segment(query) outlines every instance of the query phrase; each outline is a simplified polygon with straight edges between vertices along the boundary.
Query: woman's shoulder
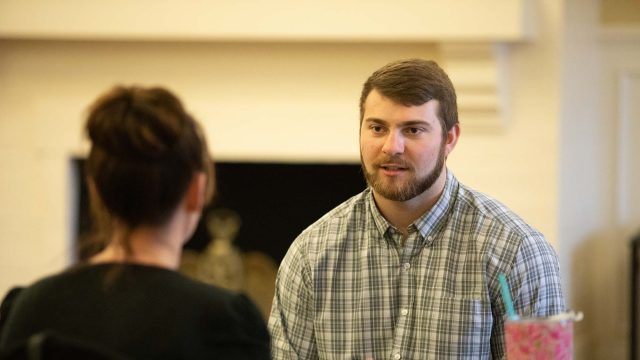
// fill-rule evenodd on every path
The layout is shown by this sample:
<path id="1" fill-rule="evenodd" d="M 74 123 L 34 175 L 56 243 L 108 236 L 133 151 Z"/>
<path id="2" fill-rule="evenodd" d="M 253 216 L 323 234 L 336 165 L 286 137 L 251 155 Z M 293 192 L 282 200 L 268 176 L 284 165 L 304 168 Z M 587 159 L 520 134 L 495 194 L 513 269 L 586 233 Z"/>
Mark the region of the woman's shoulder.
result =
<path id="1" fill-rule="evenodd" d="M 0 304 L 0 340 L 2 337 L 3 330 L 7 321 L 8 316 L 10 312 L 13 307 L 15 301 L 18 296 L 24 289 L 23 287 L 14 287 L 7 292 L 2 300 Z"/>
<path id="2" fill-rule="evenodd" d="M 41 277 L 30 284 L 25 286 L 17 286 L 7 293 L 3 302 L 3 307 L 8 302 L 12 304 L 25 298 L 38 298 L 42 294 L 47 295 L 48 293 L 59 294 L 64 293 L 67 289 L 67 287 L 78 287 L 84 284 L 79 283 L 79 279 L 72 269 L 68 269 L 60 272 Z"/>

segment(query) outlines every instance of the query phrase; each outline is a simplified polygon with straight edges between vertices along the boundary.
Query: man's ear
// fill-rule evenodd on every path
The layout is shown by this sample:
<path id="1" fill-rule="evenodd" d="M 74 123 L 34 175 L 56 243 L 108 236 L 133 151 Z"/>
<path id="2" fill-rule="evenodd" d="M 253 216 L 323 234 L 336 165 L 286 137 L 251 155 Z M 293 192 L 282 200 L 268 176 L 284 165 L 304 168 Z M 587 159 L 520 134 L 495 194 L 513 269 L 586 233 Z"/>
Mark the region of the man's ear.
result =
<path id="1" fill-rule="evenodd" d="M 188 211 L 195 212 L 201 212 L 204 206 L 205 201 L 206 181 L 206 175 L 202 172 L 195 172 L 189 184 L 186 195 L 186 207 Z"/>
<path id="2" fill-rule="evenodd" d="M 445 147 L 445 156 L 447 156 L 452 152 L 456 145 L 459 137 L 460 135 L 460 128 L 459 124 L 456 124 L 450 128 L 447 132 L 445 142 L 446 140 Z"/>

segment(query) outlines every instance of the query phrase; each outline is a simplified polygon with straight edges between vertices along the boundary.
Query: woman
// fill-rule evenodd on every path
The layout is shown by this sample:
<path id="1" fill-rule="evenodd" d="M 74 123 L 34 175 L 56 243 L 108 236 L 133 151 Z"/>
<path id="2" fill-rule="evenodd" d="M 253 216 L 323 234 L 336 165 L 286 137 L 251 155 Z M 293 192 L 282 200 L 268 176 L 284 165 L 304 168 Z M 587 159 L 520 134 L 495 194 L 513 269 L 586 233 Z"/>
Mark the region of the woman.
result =
<path id="1" fill-rule="evenodd" d="M 21 347 L 36 334 L 51 333 L 96 347 L 107 349 L 132 359 L 242 359 L 269 358 L 269 336 L 258 310 L 244 295 L 238 295 L 188 279 L 175 271 L 179 265 L 182 247 L 195 230 L 203 208 L 211 198 L 214 184 L 207 146 L 197 123 L 185 110 L 177 97 L 163 88 L 116 87 L 98 99 L 90 109 L 86 127 L 92 145 L 87 161 L 87 181 L 94 215 L 105 214 L 109 224 L 98 234 L 106 238 L 106 245 L 86 263 L 36 282 L 16 296 L 8 313 L 0 341 L 0 350 L 8 352 Z"/>

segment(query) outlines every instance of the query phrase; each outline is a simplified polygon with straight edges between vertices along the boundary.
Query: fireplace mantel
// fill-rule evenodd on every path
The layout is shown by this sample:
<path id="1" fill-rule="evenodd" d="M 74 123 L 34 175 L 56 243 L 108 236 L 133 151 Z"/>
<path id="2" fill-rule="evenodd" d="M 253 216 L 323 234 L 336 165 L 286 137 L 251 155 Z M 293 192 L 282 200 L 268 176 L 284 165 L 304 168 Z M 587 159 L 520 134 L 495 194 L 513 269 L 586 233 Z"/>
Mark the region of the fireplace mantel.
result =
<path id="1" fill-rule="evenodd" d="M 93 42 L 112 41 L 165 43 L 188 42 L 213 44 L 238 43 L 246 44 L 285 43 L 289 44 L 358 43 L 404 43 L 425 44 L 437 50 L 434 55 L 450 75 L 458 91 L 460 113 L 471 129 L 499 129 L 505 122 L 508 101 L 503 80 L 507 69 L 504 65 L 510 44 L 526 41 L 532 37 L 532 16 L 530 0 L 402 0 L 393 2 L 380 0 L 356 1 L 327 0 L 323 1 L 291 0 L 135 0 L 117 0 L 98 2 L 79 0 L 5 0 L 0 2 L 0 39 L 17 40 L 72 41 Z"/>
<path id="2" fill-rule="evenodd" d="M 378 0 L 356 1 L 326 0 L 322 1 L 296 0 L 114 0 L 101 2 L 78 0 L 3 0 L 0 4 L 0 37 L 19 38 L 112 39 L 154 40 L 277 41 L 350 41 L 499 42 L 518 42 L 531 35 L 530 20 L 531 15 L 527 0 L 402 0 L 396 1 Z"/>

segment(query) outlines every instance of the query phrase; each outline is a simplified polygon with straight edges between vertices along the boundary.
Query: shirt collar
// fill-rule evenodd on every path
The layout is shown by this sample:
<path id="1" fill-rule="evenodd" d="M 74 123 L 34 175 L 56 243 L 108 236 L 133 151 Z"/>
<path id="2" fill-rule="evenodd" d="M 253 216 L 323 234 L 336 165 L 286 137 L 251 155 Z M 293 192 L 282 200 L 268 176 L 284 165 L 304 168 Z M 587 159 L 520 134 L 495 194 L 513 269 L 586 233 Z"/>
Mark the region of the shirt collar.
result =
<path id="1" fill-rule="evenodd" d="M 391 228 L 391 224 L 386 220 L 379 210 L 377 206 L 373 195 L 373 191 L 371 187 L 366 190 L 367 192 L 366 197 L 370 211 L 373 217 L 374 222 L 380 233 L 384 238 L 385 233 Z"/>
<path id="2" fill-rule="evenodd" d="M 437 231 L 444 222 L 451 204 L 458 190 L 459 183 L 451 171 L 447 169 L 447 176 L 443 192 L 438 200 L 430 210 L 414 221 L 411 227 L 415 227 L 419 232 L 423 239 L 429 239 L 429 243 L 433 241 L 433 237 L 428 237 Z M 384 217 L 378 209 L 374 199 L 372 189 L 368 187 L 366 196 L 369 207 L 373 217 L 374 222 L 380 233 L 384 236 L 392 226 Z"/>

